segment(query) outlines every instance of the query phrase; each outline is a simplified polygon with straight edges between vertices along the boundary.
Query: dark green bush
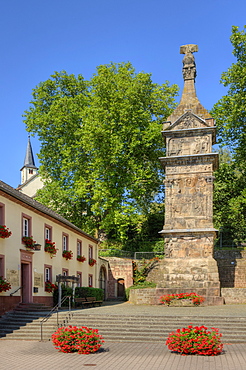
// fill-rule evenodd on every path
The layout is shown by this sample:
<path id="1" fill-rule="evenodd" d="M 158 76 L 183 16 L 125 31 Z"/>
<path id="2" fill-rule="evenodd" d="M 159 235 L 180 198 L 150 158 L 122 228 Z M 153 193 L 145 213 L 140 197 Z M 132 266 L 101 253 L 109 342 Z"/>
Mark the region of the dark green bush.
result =
<path id="1" fill-rule="evenodd" d="M 87 287 L 76 287 L 75 290 L 75 297 L 86 297 L 88 296 L 97 298 L 95 299 L 97 300 L 103 300 L 104 295 L 104 291 L 103 290 L 99 288 Z"/>
<path id="2" fill-rule="evenodd" d="M 62 283 L 62 298 L 66 296 L 71 296 L 72 298 L 72 288 L 64 285 Z M 54 306 L 58 304 L 58 289 L 56 289 L 55 291 L 54 289 L 53 296 L 53 302 Z M 62 307 L 67 307 L 69 303 L 68 304 L 68 300 L 66 300 L 62 305 Z"/>
<path id="3" fill-rule="evenodd" d="M 103 290 L 99 288 L 87 287 L 76 287 L 75 290 L 75 297 L 85 297 L 89 296 L 97 298 L 95 299 L 97 300 L 103 300 L 104 295 L 104 291 Z M 71 296 L 72 298 L 72 289 L 73 288 L 62 285 L 62 298 L 66 296 Z M 58 289 L 54 291 L 53 296 L 53 300 L 55 306 L 58 302 Z M 68 300 L 66 300 L 62 305 L 62 307 L 67 307 L 68 305 Z"/>

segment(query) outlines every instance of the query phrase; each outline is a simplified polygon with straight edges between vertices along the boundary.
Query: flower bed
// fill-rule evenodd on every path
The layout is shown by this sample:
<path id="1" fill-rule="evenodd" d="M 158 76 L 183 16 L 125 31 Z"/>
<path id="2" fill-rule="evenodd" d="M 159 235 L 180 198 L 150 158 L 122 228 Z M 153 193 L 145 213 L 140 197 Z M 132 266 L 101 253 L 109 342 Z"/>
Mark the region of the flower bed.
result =
<path id="1" fill-rule="evenodd" d="M 181 300 L 182 304 L 180 305 L 185 305 L 185 301 L 188 300 L 190 300 L 192 304 L 197 306 L 204 302 L 205 298 L 195 293 L 181 293 L 179 294 L 174 294 L 164 295 L 160 297 L 160 302 L 161 304 L 165 304 L 169 306 L 172 302 L 172 301 L 176 303 L 177 303 L 177 301 Z"/>
<path id="2" fill-rule="evenodd" d="M 85 256 L 78 255 L 77 258 L 77 259 L 79 262 L 83 262 L 86 261 L 86 260 Z"/>
<path id="3" fill-rule="evenodd" d="M 50 254 L 51 258 L 55 255 L 56 255 L 58 249 L 56 249 L 55 244 L 55 242 L 53 242 L 50 240 L 46 239 L 45 242 L 45 246 L 44 248 L 45 252 L 51 253 Z"/>
<path id="4" fill-rule="evenodd" d="M 10 283 L 6 281 L 6 279 L 1 276 L 0 277 L 0 292 L 5 292 L 11 289 L 11 285 Z"/>
<path id="5" fill-rule="evenodd" d="M 104 341 L 101 335 L 98 334 L 98 330 L 82 326 L 83 327 L 69 326 L 67 327 L 63 327 L 59 328 L 56 332 L 52 334 L 52 341 L 56 349 L 62 352 L 66 353 L 77 352 L 80 354 L 89 354 L 98 351 Z"/>
<path id="6" fill-rule="evenodd" d="M 5 239 L 5 238 L 9 238 L 12 234 L 12 232 L 8 230 L 10 229 L 8 228 L 4 225 L 0 225 L 0 238 Z"/>
<path id="7" fill-rule="evenodd" d="M 201 326 L 199 327 L 190 325 L 186 328 L 178 329 L 174 332 L 170 333 L 166 342 L 169 350 L 180 353 L 186 355 L 191 354 L 212 356 L 217 355 L 221 353 L 223 349 L 223 345 L 221 341 L 221 335 L 218 329 L 213 328 L 209 332 L 205 326 Z"/>
<path id="8" fill-rule="evenodd" d="M 70 251 L 64 250 L 62 254 L 63 257 L 67 260 L 69 260 L 73 258 L 73 253 L 70 249 Z"/>
<path id="9" fill-rule="evenodd" d="M 94 266 L 96 264 L 96 260 L 92 258 L 89 258 L 89 264 L 90 266 Z"/>

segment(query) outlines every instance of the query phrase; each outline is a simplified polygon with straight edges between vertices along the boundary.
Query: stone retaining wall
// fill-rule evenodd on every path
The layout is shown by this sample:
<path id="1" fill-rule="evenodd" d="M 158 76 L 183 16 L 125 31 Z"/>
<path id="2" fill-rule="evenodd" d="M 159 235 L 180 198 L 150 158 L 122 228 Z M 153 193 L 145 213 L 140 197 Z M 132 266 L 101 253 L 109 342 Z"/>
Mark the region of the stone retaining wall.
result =
<path id="1" fill-rule="evenodd" d="M 169 294 L 190 293 L 195 292 L 191 289 L 187 289 L 171 288 L 148 288 L 144 289 L 131 289 L 129 295 L 129 302 L 136 305 L 147 304 L 157 305 L 160 304 L 160 297 L 163 295 Z M 195 293 L 205 297 L 205 302 L 204 300 L 203 306 L 210 305 L 222 305 L 224 302 L 224 298 L 216 296 L 216 291 L 214 295 L 207 296 L 207 289 L 196 289 Z"/>
<path id="2" fill-rule="evenodd" d="M 215 250 L 214 253 L 214 258 L 216 259 L 218 266 L 219 276 L 221 288 L 246 288 L 246 250 L 239 251 L 241 250 L 227 250 L 229 251 L 221 250 Z"/>
<path id="3" fill-rule="evenodd" d="M 246 288 L 222 288 L 221 290 L 221 294 L 225 301 L 225 304 L 245 304 L 246 302 Z"/>

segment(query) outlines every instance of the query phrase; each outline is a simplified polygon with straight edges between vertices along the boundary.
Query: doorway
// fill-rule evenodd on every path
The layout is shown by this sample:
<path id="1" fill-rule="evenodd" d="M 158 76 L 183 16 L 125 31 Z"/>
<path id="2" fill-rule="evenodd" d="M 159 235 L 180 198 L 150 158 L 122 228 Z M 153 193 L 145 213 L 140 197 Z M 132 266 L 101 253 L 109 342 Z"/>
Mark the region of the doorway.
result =
<path id="1" fill-rule="evenodd" d="M 106 280 L 107 282 L 106 274 L 106 270 L 105 266 L 101 266 L 100 270 L 99 279 L 99 288 L 101 288 L 103 290 L 104 294 L 104 301 L 106 298 Z"/>
<path id="2" fill-rule="evenodd" d="M 118 279 L 117 282 L 117 298 L 124 298 L 125 296 L 125 288 L 124 279 L 122 278 L 120 279 Z"/>
<path id="3" fill-rule="evenodd" d="M 22 299 L 22 303 L 31 303 L 32 301 L 32 290 L 31 271 L 31 265 L 30 263 L 22 262 L 21 265 L 21 287 L 22 287 L 21 291 Z"/>

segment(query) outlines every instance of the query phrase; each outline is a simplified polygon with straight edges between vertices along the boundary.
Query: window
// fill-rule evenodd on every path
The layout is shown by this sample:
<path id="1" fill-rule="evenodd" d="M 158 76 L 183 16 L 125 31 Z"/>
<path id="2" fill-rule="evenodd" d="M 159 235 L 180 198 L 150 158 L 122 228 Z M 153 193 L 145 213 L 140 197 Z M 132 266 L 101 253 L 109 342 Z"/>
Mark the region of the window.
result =
<path id="1" fill-rule="evenodd" d="M 22 214 L 22 236 L 26 237 L 31 236 L 32 232 L 31 227 L 31 217 L 28 216 L 24 214 Z"/>
<path id="2" fill-rule="evenodd" d="M 62 239 L 62 249 L 63 251 L 68 250 L 68 235 L 64 233 L 63 232 Z"/>
<path id="3" fill-rule="evenodd" d="M 93 247 L 91 246 L 89 246 L 89 259 L 93 258 Z"/>
<path id="4" fill-rule="evenodd" d="M 45 224 L 44 235 L 45 233 L 45 239 L 52 240 L 52 227 L 48 225 Z"/>
<path id="5" fill-rule="evenodd" d="M 0 203 L 0 225 L 5 225 L 5 205 L 2 203 Z"/>
<path id="6" fill-rule="evenodd" d="M 82 254 L 82 242 L 79 240 L 77 240 L 77 256 L 81 256 Z"/>
<path id="7" fill-rule="evenodd" d="M 44 278 L 45 282 L 49 281 L 52 282 L 52 266 L 48 265 L 44 265 Z"/>
<path id="8" fill-rule="evenodd" d="M 82 273 L 81 272 L 77 272 L 77 278 L 79 279 L 77 285 L 77 287 L 82 287 Z"/>
<path id="9" fill-rule="evenodd" d="M 29 169 L 29 174 L 33 174 L 33 169 Z"/>
<path id="10" fill-rule="evenodd" d="M 88 279 L 88 286 L 91 287 L 93 286 L 93 275 L 89 274 Z"/>

